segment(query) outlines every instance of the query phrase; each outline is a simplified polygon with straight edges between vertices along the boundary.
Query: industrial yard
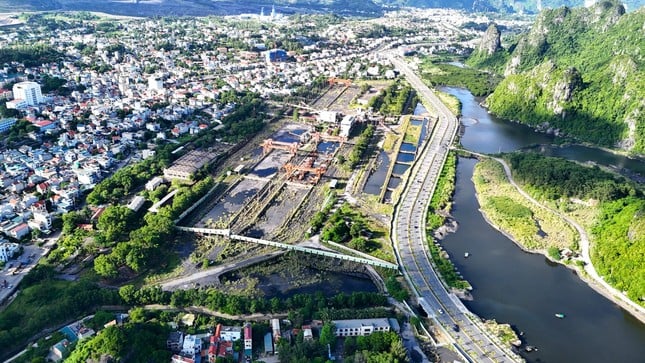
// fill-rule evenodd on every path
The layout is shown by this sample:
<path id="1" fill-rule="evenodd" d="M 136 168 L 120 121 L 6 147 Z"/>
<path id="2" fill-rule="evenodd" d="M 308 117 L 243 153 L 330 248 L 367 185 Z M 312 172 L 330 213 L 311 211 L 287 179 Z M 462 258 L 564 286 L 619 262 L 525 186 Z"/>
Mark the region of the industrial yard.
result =
<path id="1" fill-rule="evenodd" d="M 284 117 L 271 132 L 257 137 L 227 159 L 227 176 L 220 178 L 219 190 L 202 203 L 190 217 L 180 223 L 190 227 L 222 229 L 246 236 L 308 247 L 333 252 L 341 247 L 340 252 L 347 253 L 353 249 L 322 241 L 310 226 L 310 221 L 323 210 L 333 213 L 345 203 L 354 204 L 357 215 L 364 219 L 367 239 L 376 238 L 369 244 L 377 249 L 370 252 L 373 256 L 393 261 L 393 254 L 387 232 L 388 218 L 386 203 L 392 202 L 394 192 L 407 175 L 406 168 L 416 155 L 417 146 L 428 133 L 430 124 L 422 116 L 397 119 L 398 124 L 385 125 L 384 117 L 374 116 L 355 106 L 358 97 L 372 97 L 384 87 L 371 88 L 361 87 L 345 80 L 331 79 L 328 89 L 310 105 L 290 105 L 299 109 L 299 117 Z M 234 290 L 259 289 L 265 293 L 282 295 L 291 289 L 286 285 L 294 283 L 293 278 L 275 275 L 269 267 L 289 260 L 281 257 L 270 263 L 265 259 L 283 255 L 278 249 L 249 245 L 243 242 L 226 242 L 227 238 L 198 236 L 196 251 L 192 253 L 193 266 L 195 261 L 208 260 L 217 265 L 225 262 L 236 266 L 228 268 L 214 268 L 212 276 L 198 280 L 201 286 L 220 283 L 220 276 L 247 276 Z M 317 268 L 341 272 L 351 271 L 356 274 L 374 278 L 377 274 L 369 268 L 348 262 L 339 263 L 326 258 L 323 268 L 316 258 L 305 258 L 302 263 L 313 265 L 303 270 L 303 274 L 314 276 Z M 377 129 L 364 158 L 357 168 L 349 168 L 344 164 L 364 130 L 371 125 Z M 381 147 L 385 138 L 394 140 L 386 160 L 377 160 L 383 153 Z M 255 263 L 265 267 L 263 277 L 249 267 Z M 282 286 L 275 291 L 265 288 L 270 285 Z M 366 184 L 371 184 L 376 193 L 370 193 Z M 371 199 L 370 194 L 377 194 L 378 200 Z M 313 278 L 310 283 L 322 283 Z M 250 265 L 244 261 L 254 260 Z M 276 279 L 283 281 L 276 285 Z"/>

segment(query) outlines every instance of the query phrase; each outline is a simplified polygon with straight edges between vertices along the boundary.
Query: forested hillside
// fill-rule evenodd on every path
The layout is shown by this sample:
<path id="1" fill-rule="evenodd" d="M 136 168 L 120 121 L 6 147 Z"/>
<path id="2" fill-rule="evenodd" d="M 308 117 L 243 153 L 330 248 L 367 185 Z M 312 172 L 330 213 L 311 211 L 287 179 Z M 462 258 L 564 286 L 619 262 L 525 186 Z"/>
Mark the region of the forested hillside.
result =
<path id="1" fill-rule="evenodd" d="M 557 130 L 578 140 L 611 147 L 617 147 L 637 153 L 645 153 L 645 63 L 643 27 L 645 22 L 645 8 L 625 14 L 623 6 L 617 3 L 606 1 L 589 8 L 563 8 L 545 11 L 540 14 L 529 32 L 508 50 L 501 50 L 487 57 L 479 53 L 474 54 L 470 64 L 480 64 L 495 69 L 495 61 L 507 62 L 500 69 L 504 69 L 505 78 L 486 101 L 490 110 L 502 117 L 536 126 Z"/>
<path id="2" fill-rule="evenodd" d="M 562 209 L 573 209 L 575 205 L 568 201 L 575 200 L 585 201 L 588 205 L 584 209 L 594 209 L 596 217 L 593 221 L 580 222 L 591 226 L 590 235 L 592 240 L 591 259 L 599 275 L 618 290 L 626 292 L 630 299 L 645 306 L 645 199 L 642 192 L 633 183 L 615 175 L 601 170 L 597 167 L 587 167 L 563 159 L 547 157 L 532 153 L 515 153 L 504 156 L 510 163 L 514 178 L 535 196 L 541 199 L 558 203 Z"/>

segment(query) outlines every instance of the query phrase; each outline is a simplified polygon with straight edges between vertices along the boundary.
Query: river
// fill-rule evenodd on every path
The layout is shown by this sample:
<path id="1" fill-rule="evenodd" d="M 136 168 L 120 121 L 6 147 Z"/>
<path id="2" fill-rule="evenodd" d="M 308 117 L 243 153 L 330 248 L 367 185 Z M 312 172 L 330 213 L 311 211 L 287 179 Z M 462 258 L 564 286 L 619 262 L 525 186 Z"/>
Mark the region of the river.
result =
<path id="1" fill-rule="evenodd" d="M 459 270 L 474 287 L 472 294 L 475 300 L 465 302 L 469 309 L 483 318 L 508 323 L 524 333 L 523 340 L 539 349 L 536 353 L 520 353 L 530 362 L 643 362 L 645 358 L 645 326 L 625 311 L 589 287 L 572 271 L 558 264 L 551 263 L 543 256 L 524 252 L 510 240 L 486 223 L 481 214 L 471 179 L 476 160 L 460 158 L 457 170 L 456 187 L 452 214 L 460 226 L 456 233 L 448 235 L 442 244 Z M 552 136 L 537 133 L 526 127 L 497 119 L 488 114 L 467 90 L 455 88 L 443 88 L 448 92 L 458 97 L 462 103 L 463 121 L 466 127 L 461 140 L 463 147 L 478 152 L 492 152 L 517 150 L 532 145 L 552 142 Z M 605 160 L 594 156 L 611 154 L 614 165 L 636 162 L 601 150 L 559 147 L 563 153 L 574 153 L 576 160 L 583 159 L 603 164 Z M 557 319 L 554 313 L 565 313 L 567 318 Z M 463 257 L 466 251 L 470 253 L 468 260 Z"/>
<path id="2" fill-rule="evenodd" d="M 525 125 L 506 121 L 489 114 L 486 109 L 480 106 L 481 99 L 474 97 L 467 89 L 451 87 L 441 87 L 440 89 L 457 97 L 462 102 L 462 116 L 461 121 L 465 128 L 465 132 L 460 139 L 462 146 L 469 150 L 482 153 L 508 152 L 522 149 L 526 149 L 540 152 L 545 155 L 561 157 L 581 162 L 593 161 L 598 164 L 616 169 L 627 176 L 639 181 L 645 180 L 645 162 L 599 149 L 578 145 L 568 145 L 564 146 L 552 145 L 554 141 L 554 136 L 538 132 Z"/>

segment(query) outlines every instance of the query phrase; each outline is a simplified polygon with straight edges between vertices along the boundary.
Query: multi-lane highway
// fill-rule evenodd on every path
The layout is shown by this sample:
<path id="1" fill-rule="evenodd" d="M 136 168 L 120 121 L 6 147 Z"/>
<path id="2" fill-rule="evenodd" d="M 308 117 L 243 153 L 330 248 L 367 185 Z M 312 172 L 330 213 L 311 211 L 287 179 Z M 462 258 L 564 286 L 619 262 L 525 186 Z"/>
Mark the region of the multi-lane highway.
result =
<path id="1" fill-rule="evenodd" d="M 428 254 L 425 226 L 427 207 L 448 152 L 448 148 L 457 131 L 458 120 L 409 67 L 401 60 L 390 54 L 390 61 L 402 73 L 424 102 L 436 111 L 439 118 L 433 134 L 416 162 L 403 194 L 396 208 L 393 230 L 393 239 L 396 245 L 398 256 L 406 278 L 416 291 L 421 306 L 442 328 L 453 340 L 455 348 L 467 359 L 473 362 L 521 362 L 521 358 L 513 353 L 487 334 L 478 318 L 469 312 L 457 297 L 447 291 L 434 269 Z"/>

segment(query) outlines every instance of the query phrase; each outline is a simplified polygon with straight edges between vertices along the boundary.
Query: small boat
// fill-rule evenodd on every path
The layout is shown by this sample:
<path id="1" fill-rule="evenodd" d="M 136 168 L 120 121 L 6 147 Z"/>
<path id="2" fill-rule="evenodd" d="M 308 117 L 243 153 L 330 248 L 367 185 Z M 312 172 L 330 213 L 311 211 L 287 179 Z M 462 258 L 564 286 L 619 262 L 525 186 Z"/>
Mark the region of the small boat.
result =
<path id="1" fill-rule="evenodd" d="M 469 253 L 467 252 L 465 252 L 464 257 L 467 258 L 469 257 Z"/>
<path id="2" fill-rule="evenodd" d="M 555 317 L 562 319 L 565 318 L 565 314 L 561 313 L 557 313 L 556 312 Z"/>
<path id="3" fill-rule="evenodd" d="M 538 351 L 537 347 L 531 346 L 529 345 L 525 347 L 525 351 L 527 352 L 531 352 Z"/>

